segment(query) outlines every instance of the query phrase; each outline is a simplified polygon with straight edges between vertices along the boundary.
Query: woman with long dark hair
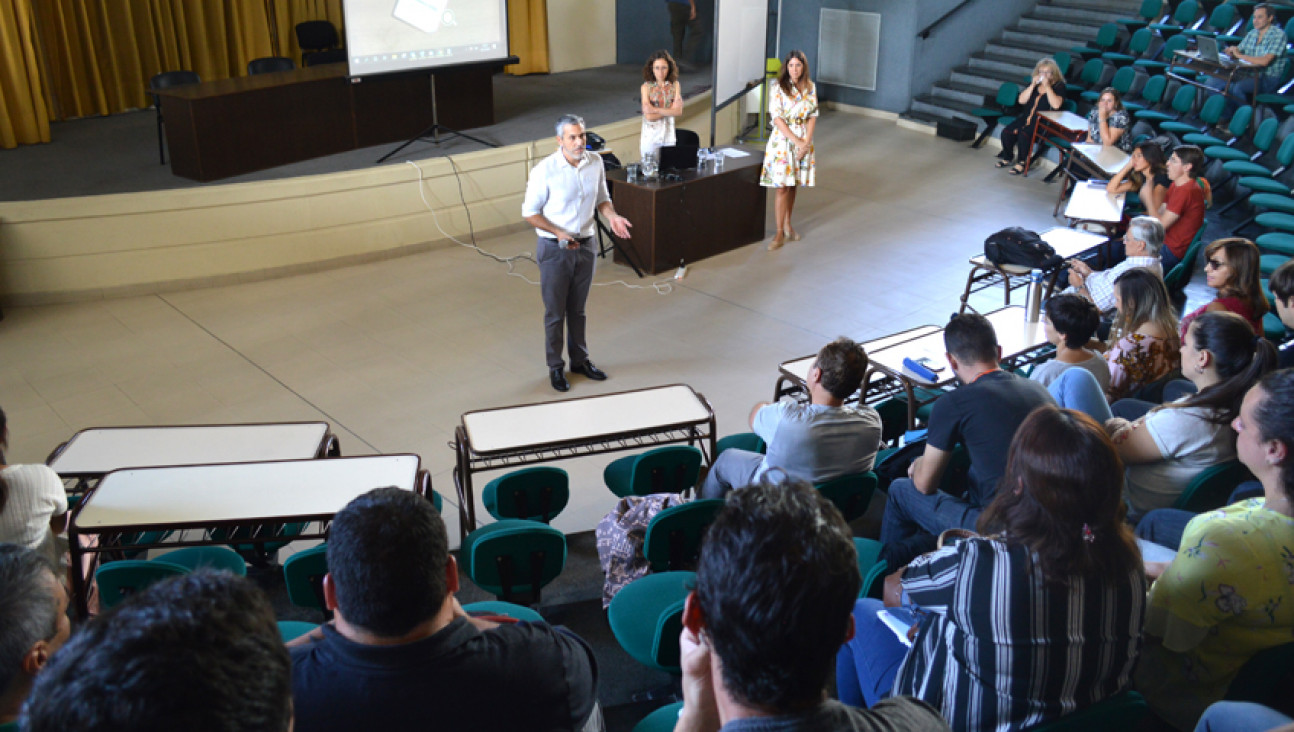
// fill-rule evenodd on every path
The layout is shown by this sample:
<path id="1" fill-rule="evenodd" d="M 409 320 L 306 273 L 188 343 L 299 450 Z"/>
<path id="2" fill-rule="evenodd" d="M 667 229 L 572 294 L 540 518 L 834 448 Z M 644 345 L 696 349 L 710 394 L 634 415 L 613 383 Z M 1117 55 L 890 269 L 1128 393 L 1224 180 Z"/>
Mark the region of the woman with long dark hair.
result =
<path id="1" fill-rule="evenodd" d="M 676 144 L 675 118 L 682 114 L 684 108 L 676 63 L 667 50 L 658 50 L 649 56 L 643 68 L 643 83 L 640 88 L 642 121 L 640 140 L 640 154 L 644 157 L 651 154 L 656 154 L 660 147 Z"/>
<path id="2" fill-rule="evenodd" d="M 1230 311 L 1239 314 L 1249 322 L 1255 334 L 1263 335 L 1262 318 L 1269 309 L 1260 281 L 1261 277 L 1260 252 L 1252 241 L 1237 236 L 1214 241 L 1205 247 L 1205 264 L 1206 284 L 1217 291 L 1217 297 L 1206 305 L 1183 317 L 1180 327 L 1183 334 L 1192 321 L 1204 312 Z"/>
<path id="3" fill-rule="evenodd" d="M 1135 394 L 1140 389 L 1166 375 L 1178 365 L 1179 353 L 1178 323 L 1166 288 L 1160 276 L 1144 268 L 1133 268 L 1115 279 L 1114 290 L 1117 314 L 1110 334 L 1110 345 L 1105 355 L 1110 375 L 1107 398 L 1112 401 Z"/>
<path id="4" fill-rule="evenodd" d="M 1147 572 L 1158 578 L 1150 590 L 1146 630 L 1155 642 L 1149 643 L 1135 675 L 1136 688 L 1143 693 L 1154 711 L 1179 729 L 1190 730 L 1207 705 L 1223 698 L 1240 667 L 1260 650 L 1290 642 L 1294 624 L 1294 460 L 1294 368 L 1268 374 L 1247 392 L 1232 424 L 1239 459 L 1262 484 L 1263 495 L 1197 516 L 1187 524 L 1176 556 L 1168 566 L 1147 562 Z"/>
<path id="5" fill-rule="evenodd" d="M 1146 140 L 1136 146 L 1133 150 L 1127 164 L 1111 178 L 1107 185 L 1107 192 L 1112 195 L 1131 193 L 1137 194 L 1143 210 L 1153 212 L 1159 211 L 1171 183 L 1166 173 L 1166 157 L 1160 145 L 1152 140 Z"/>
<path id="6" fill-rule="evenodd" d="M 979 519 L 980 536 L 963 539 L 919 558 L 887 578 L 884 601 L 858 600 L 854 615 L 857 632 L 837 656 L 837 682 L 842 702 L 868 706 L 890 694 L 918 697 L 936 707 L 954 730 L 1015 730 L 1028 728 L 1089 706 L 1127 690 L 1141 642 L 1146 586 L 1140 554 L 1124 517 L 1122 461 L 1101 426 L 1080 412 L 1047 406 L 1035 409 L 1017 429 L 996 497 Z M 878 617 L 878 610 L 902 605 L 916 612 L 911 650 Z"/>
<path id="7" fill-rule="evenodd" d="M 14 543 L 40 552 L 53 561 L 61 561 L 62 552 L 56 543 L 55 534 L 63 531 L 66 526 L 68 506 L 64 487 L 58 475 L 44 464 L 8 465 L 2 449 L 7 448 L 9 435 L 6 414 L 0 408 L 0 542 Z"/>
<path id="8" fill-rule="evenodd" d="M 770 94 L 769 113 L 774 128 L 768 141 L 760 180 L 762 186 L 775 188 L 775 219 L 777 230 L 768 247 L 770 251 L 780 249 L 786 241 L 797 241 L 801 238 L 790 222 L 799 186 L 813 187 L 815 183 L 815 164 L 813 140 L 818 114 L 818 103 L 815 86 L 811 79 L 807 59 L 801 51 L 793 50 L 788 54 Z"/>

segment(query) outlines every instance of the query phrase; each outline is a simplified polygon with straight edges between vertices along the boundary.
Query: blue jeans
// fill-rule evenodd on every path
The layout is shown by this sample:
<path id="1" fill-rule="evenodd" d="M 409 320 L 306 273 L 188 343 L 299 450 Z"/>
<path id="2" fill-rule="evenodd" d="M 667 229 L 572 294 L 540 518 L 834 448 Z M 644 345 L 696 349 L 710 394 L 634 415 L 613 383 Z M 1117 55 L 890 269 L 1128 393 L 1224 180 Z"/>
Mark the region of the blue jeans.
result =
<path id="1" fill-rule="evenodd" d="M 1203 714 L 1195 728 L 1195 732 L 1261 732 L 1294 722 L 1290 717 L 1260 704 L 1245 702 L 1233 702 L 1223 701 L 1212 704 Z"/>
<path id="2" fill-rule="evenodd" d="M 1166 275 L 1181 261 L 1166 245 L 1161 247 L 1161 264 L 1164 275 Z"/>
<path id="3" fill-rule="evenodd" d="M 934 550 L 938 534 L 949 528 L 965 528 L 974 530 L 982 509 L 973 506 L 967 501 L 938 491 L 928 496 L 917 490 L 911 479 L 903 478 L 892 482 L 888 489 L 888 498 L 882 522 L 880 540 L 884 546 L 881 555 L 893 570 L 903 566 L 921 554 Z"/>
<path id="4" fill-rule="evenodd" d="M 841 702 L 856 707 L 871 707 L 889 695 L 895 681 L 898 670 L 909 650 L 877 616 L 877 612 L 884 608 L 883 602 L 875 599 L 865 598 L 857 601 L 854 609 L 855 635 L 838 652 L 836 664 L 836 678 L 838 697 Z"/>
<path id="5" fill-rule="evenodd" d="M 1096 377 L 1082 367 L 1073 367 L 1066 370 L 1054 381 L 1049 385 L 1048 390 L 1060 407 L 1080 411 L 1092 417 L 1101 425 L 1111 418 L 1112 414 L 1104 393 Z"/>
<path id="6" fill-rule="evenodd" d="M 1226 103 L 1222 119 L 1230 119 L 1241 104 L 1248 105 L 1253 103 L 1255 94 L 1255 85 L 1257 85 L 1257 94 L 1272 93 L 1278 91 L 1281 81 L 1279 77 L 1270 77 L 1264 74 L 1260 74 L 1256 76 L 1247 76 L 1231 84 L 1225 97 Z M 1206 83 L 1207 86 L 1221 92 L 1225 84 L 1224 80 L 1210 78 Z"/>
<path id="7" fill-rule="evenodd" d="M 1188 511 L 1170 508 L 1151 510 L 1137 523 L 1135 533 L 1137 537 L 1178 551 L 1187 523 L 1198 515 Z M 1228 499 L 1226 505 L 1231 505 L 1240 501 L 1263 495 L 1262 485 L 1257 481 L 1247 481 L 1237 486 Z"/>

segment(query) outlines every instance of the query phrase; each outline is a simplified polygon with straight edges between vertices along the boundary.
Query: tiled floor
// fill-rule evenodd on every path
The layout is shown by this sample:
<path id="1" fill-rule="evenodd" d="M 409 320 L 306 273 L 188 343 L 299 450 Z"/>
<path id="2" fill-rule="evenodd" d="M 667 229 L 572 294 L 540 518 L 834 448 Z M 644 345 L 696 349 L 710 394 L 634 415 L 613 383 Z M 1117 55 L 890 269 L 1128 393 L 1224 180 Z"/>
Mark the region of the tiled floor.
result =
<path id="1" fill-rule="evenodd" d="M 472 409 L 554 399 L 543 361 L 539 290 L 469 250 L 453 248 L 363 266 L 258 283 L 104 302 L 8 310 L 0 326 L 0 404 L 9 414 L 12 462 L 35 462 L 80 428 L 117 424 L 204 423 L 325 419 L 340 437 L 344 454 L 414 451 L 432 471 L 434 486 L 452 503 L 452 452 L 447 445 L 461 413 Z M 572 397 L 683 381 L 710 399 L 722 434 L 743 431 L 750 405 L 770 396 L 779 362 L 813 352 L 839 333 L 864 340 L 924 323 L 941 323 L 957 308 L 970 256 L 980 252 L 986 235 L 1013 224 L 1041 231 L 1058 223 L 1049 216 L 1056 191 L 1035 176 L 1024 180 L 993 169 L 991 153 L 854 115 L 829 112 L 818 123 L 818 186 L 801 192 L 794 221 L 804 240 L 770 254 L 761 243 L 691 265 L 688 276 L 667 295 L 615 285 L 595 288 L 589 302 L 589 340 L 594 361 L 612 375 L 604 384 L 573 377 Z M 606 457 L 571 461 L 573 504 L 554 523 L 566 532 L 590 529 L 613 502 L 600 481 Z M 482 242 L 492 252 L 511 254 L 533 249 L 533 236 L 523 233 Z M 627 267 L 601 263 L 596 282 L 636 281 Z M 990 290 L 971 302 L 992 309 L 1001 291 Z M 536 279 L 535 266 L 523 262 L 519 270 Z M 455 515 L 448 511 L 452 538 L 457 536 Z"/>

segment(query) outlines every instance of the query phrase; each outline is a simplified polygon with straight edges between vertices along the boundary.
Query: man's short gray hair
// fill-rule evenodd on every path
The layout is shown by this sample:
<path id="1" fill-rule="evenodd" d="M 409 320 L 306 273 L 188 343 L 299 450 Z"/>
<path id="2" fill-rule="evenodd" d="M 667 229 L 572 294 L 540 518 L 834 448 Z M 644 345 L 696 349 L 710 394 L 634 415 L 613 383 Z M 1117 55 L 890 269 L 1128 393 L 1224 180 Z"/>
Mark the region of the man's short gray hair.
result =
<path id="1" fill-rule="evenodd" d="M 556 121 L 555 129 L 557 137 L 562 137 L 566 126 L 573 125 L 585 126 L 585 122 L 582 117 L 572 114 L 564 114 Z"/>
<path id="2" fill-rule="evenodd" d="M 7 690 L 21 671 L 22 659 L 38 641 L 52 639 L 58 630 L 58 601 L 52 588 L 57 576 L 52 565 L 38 552 L 13 544 L 0 544 L 0 692 Z"/>
<path id="3" fill-rule="evenodd" d="M 1147 256 L 1158 257 L 1164 240 L 1165 232 L 1162 223 L 1152 216 L 1139 216 L 1132 219 L 1129 225 L 1129 232 L 1134 239 L 1145 242 Z"/>

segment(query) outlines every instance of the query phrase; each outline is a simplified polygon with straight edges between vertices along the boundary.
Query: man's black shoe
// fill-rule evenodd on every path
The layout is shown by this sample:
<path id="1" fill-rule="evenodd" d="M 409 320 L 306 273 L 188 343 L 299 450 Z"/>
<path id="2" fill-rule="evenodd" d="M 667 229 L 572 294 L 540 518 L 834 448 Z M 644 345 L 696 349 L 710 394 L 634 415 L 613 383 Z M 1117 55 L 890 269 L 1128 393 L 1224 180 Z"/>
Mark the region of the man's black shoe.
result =
<path id="1" fill-rule="evenodd" d="M 608 377 L 604 371 L 598 369 L 591 361 L 587 361 L 578 366 L 572 366 L 571 371 L 574 373 L 578 373 L 583 375 L 590 379 L 598 381 L 605 381 Z"/>
<path id="2" fill-rule="evenodd" d="M 555 368 L 550 370 L 550 382 L 553 388 L 560 392 L 567 392 L 570 388 L 569 383 L 565 377 L 562 368 Z"/>

